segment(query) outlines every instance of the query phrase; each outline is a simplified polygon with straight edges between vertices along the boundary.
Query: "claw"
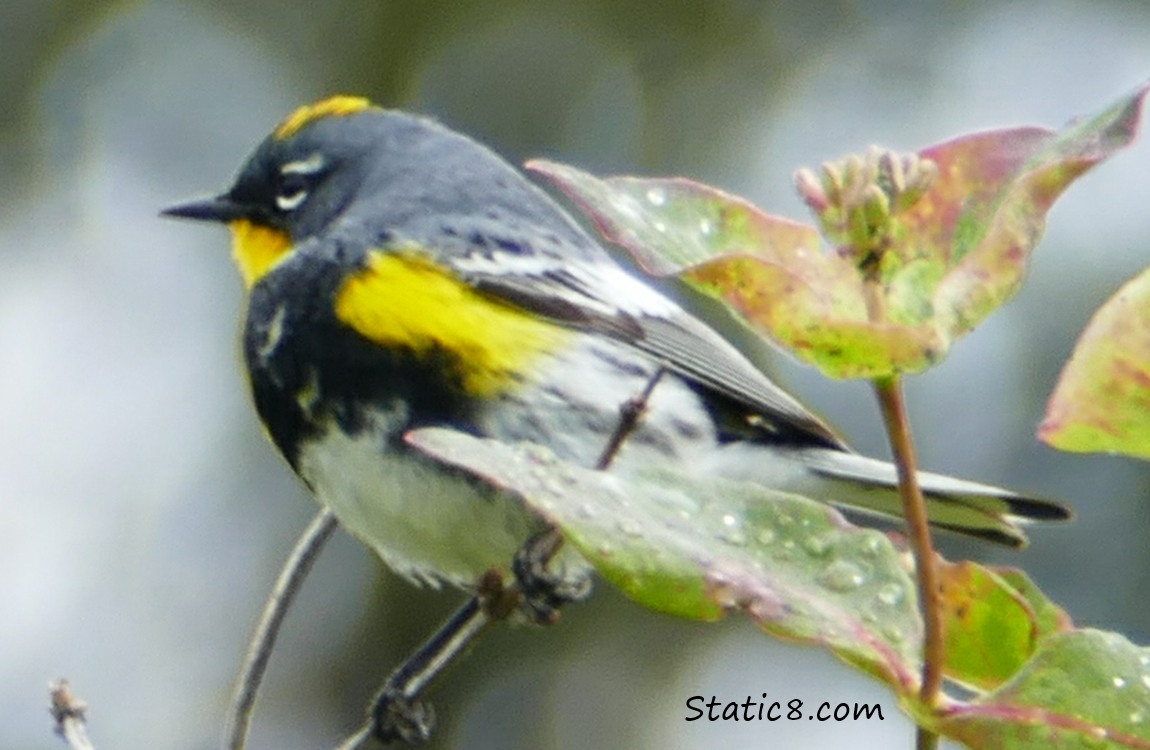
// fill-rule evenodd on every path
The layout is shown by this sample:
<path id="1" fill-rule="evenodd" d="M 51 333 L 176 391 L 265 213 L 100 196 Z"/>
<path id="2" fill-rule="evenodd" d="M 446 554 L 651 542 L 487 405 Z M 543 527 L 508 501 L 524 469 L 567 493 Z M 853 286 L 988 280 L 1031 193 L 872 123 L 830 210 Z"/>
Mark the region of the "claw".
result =
<path id="1" fill-rule="evenodd" d="M 372 707 L 373 735 L 383 744 L 401 741 L 408 745 L 425 744 L 430 739 L 435 723 L 434 711 L 431 705 L 422 701 L 406 699 L 400 692 L 387 690 L 377 697 Z"/>
<path id="2" fill-rule="evenodd" d="M 565 604 L 586 599 L 591 594 L 592 584 L 590 574 L 583 572 L 573 575 L 562 569 L 556 573 L 548 569 L 562 542 L 562 537 L 553 529 L 549 529 L 530 539 L 513 560 L 512 570 L 523 596 L 523 608 L 534 623 L 542 625 L 552 624 L 558 620 L 560 608 Z"/>

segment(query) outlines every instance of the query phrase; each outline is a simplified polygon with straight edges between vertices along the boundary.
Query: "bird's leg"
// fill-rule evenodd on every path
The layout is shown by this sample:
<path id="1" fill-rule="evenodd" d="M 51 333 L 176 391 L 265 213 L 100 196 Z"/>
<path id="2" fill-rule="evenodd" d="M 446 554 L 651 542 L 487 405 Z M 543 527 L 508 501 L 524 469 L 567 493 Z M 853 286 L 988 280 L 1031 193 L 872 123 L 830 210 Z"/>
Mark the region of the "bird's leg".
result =
<path id="1" fill-rule="evenodd" d="M 430 737 L 435 720 L 433 708 L 420 698 L 434 679 L 463 656 L 470 646 L 491 623 L 507 618 L 514 610 L 521 597 L 516 589 L 504 585 L 502 573 L 494 569 L 481 576 L 474 593 L 427 641 L 390 675 L 373 701 L 371 711 L 372 734 L 384 744 L 399 740 L 410 745 L 425 743 Z"/>
<path id="2" fill-rule="evenodd" d="M 497 569 L 490 570 L 481 577 L 474 593 L 427 641 L 390 675 L 373 701 L 371 711 L 372 733 L 382 743 L 401 741 L 409 745 L 425 743 L 431 736 L 435 720 L 433 708 L 420 698 L 434 679 L 462 657 L 490 624 L 507 618 L 518 609 L 524 611 L 532 622 L 543 625 L 551 624 L 558 619 L 558 609 L 566 603 L 586 598 L 591 591 L 590 576 L 582 574 L 573 578 L 550 572 L 547 567 L 562 545 L 562 538 L 557 529 L 549 528 L 531 538 L 515 556 L 513 565 L 515 581 L 511 586 L 504 585 L 503 576 Z"/>
<path id="3" fill-rule="evenodd" d="M 591 591 L 590 575 L 565 576 L 563 570 L 557 573 L 549 570 L 549 564 L 564 544 L 561 533 L 555 527 L 549 527 L 528 541 L 515 557 L 512 568 L 518 585 L 524 596 L 524 608 L 532 620 L 539 624 L 550 624 L 558 618 L 558 609 L 566 603 L 587 599 Z M 646 408 L 652 393 L 666 369 L 661 365 L 652 373 L 642 391 L 621 404 L 619 420 L 596 464 L 597 470 L 607 470 L 623 444 L 636 427 Z"/>
<path id="4" fill-rule="evenodd" d="M 411 745 L 424 743 L 430 738 L 434 725 L 434 710 L 421 697 L 432 681 L 461 657 L 491 623 L 508 618 L 517 608 L 523 610 L 530 620 L 541 625 L 553 624 L 558 618 L 558 611 L 564 604 L 585 599 L 591 591 L 591 580 L 588 574 L 565 575 L 564 571 L 552 572 L 549 566 L 563 545 L 563 537 L 557 528 L 549 526 L 529 539 L 515 556 L 512 565 L 515 582 L 507 587 L 499 570 L 490 570 L 481 577 L 472 596 L 424 644 L 390 675 L 373 702 L 370 714 L 371 734 L 385 744 L 399 740 Z M 620 405 L 620 419 L 597 463 L 596 469 L 607 470 L 625 441 L 638 424 L 652 392 L 664 373 L 661 365 L 652 374 L 642 392 Z"/>

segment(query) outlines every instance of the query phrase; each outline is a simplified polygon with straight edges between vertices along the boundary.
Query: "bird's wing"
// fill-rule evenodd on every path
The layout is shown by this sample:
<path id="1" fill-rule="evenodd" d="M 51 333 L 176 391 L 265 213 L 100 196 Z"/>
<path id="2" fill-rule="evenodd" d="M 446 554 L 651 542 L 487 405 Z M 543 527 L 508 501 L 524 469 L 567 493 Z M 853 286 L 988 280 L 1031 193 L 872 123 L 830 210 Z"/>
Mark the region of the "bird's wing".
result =
<path id="1" fill-rule="evenodd" d="M 719 334 L 661 294 L 607 259 L 601 261 L 553 257 L 546 255 L 523 255 L 513 258 L 492 258 L 490 254 L 458 254 L 443 259 L 477 289 L 568 326 L 606 334 L 645 353 L 669 369 L 746 407 L 756 427 L 793 442 L 845 449 L 845 443 L 827 425 L 766 376 Z"/>

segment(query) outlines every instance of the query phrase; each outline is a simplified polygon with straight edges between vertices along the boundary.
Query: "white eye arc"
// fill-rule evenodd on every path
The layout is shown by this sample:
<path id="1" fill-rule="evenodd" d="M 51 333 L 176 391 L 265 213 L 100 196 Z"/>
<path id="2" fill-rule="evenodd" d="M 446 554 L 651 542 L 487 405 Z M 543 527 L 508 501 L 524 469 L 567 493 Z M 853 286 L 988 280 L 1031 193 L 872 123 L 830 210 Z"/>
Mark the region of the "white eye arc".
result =
<path id="1" fill-rule="evenodd" d="M 289 193 L 281 194 L 277 195 L 275 199 L 276 205 L 281 211 L 288 212 L 293 210 L 300 206 L 308 196 L 308 190 L 300 188 Z"/>
<path id="2" fill-rule="evenodd" d="M 322 153 L 316 152 L 304 159 L 285 163 L 280 168 L 280 175 L 313 175 L 319 173 L 326 165 L 326 160 Z"/>
<path id="3" fill-rule="evenodd" d="M 304 185 L 310 182 L 309 178 L 319 174 L 325 167 L 327 162 L 323 154 L 316 152 L 304 159 L 286 163 L 281 166 L 279 171 L 283 186 L 282 191 L 275 198 L 276 205 L 280 211 L 289 212 L 299 207 L 306 199 L 308 195 L 308 189 Z"/>

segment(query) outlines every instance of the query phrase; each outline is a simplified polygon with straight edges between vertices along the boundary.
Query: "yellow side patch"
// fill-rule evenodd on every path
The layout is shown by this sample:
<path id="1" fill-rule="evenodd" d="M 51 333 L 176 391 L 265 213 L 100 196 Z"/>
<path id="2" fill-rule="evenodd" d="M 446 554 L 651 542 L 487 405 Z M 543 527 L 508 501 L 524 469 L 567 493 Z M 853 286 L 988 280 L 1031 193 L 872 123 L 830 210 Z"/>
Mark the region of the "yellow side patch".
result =
<path id="1" fill-rule="evenodd" d="M 245 288 L 249 289 L 283 257 L 290 251 L 292 242 L 289 235 L 277 229 L 256 224 L 246 219 L 240 219 L 229 222 L 232 238 L 233 259 L 237 266 L 243 281 Z"/>
<path id="2" fill-rule="evenodd" d="M 560 327 L 485 296 L 453 276 L 449 270 L 416 253 L 376 252 L 369 257 L 367 268 L 347 280 L 337 294 L 334 307 L 338 318 L 361 334 L 385 347 L 403 347 L 420 355 L 435 350 L 453 354 L 465 389 L 475 396 L 492 396 L 514 384 L 516 374 L 529 367 L 532 359 L 558 348 L 571 333 Z"/>
<path id="3" fill-rule="evenodd" d="M 341 95 L 331 97 L 309 105 L 301 106 L 288 116 L 274 131 L 274 136 L 278 141 L 291 137 L 307 125 L 322 118 L 333 116 L 344 116 L 357 113 L 371 107 L 371 102 L 363 97 Z"/>

